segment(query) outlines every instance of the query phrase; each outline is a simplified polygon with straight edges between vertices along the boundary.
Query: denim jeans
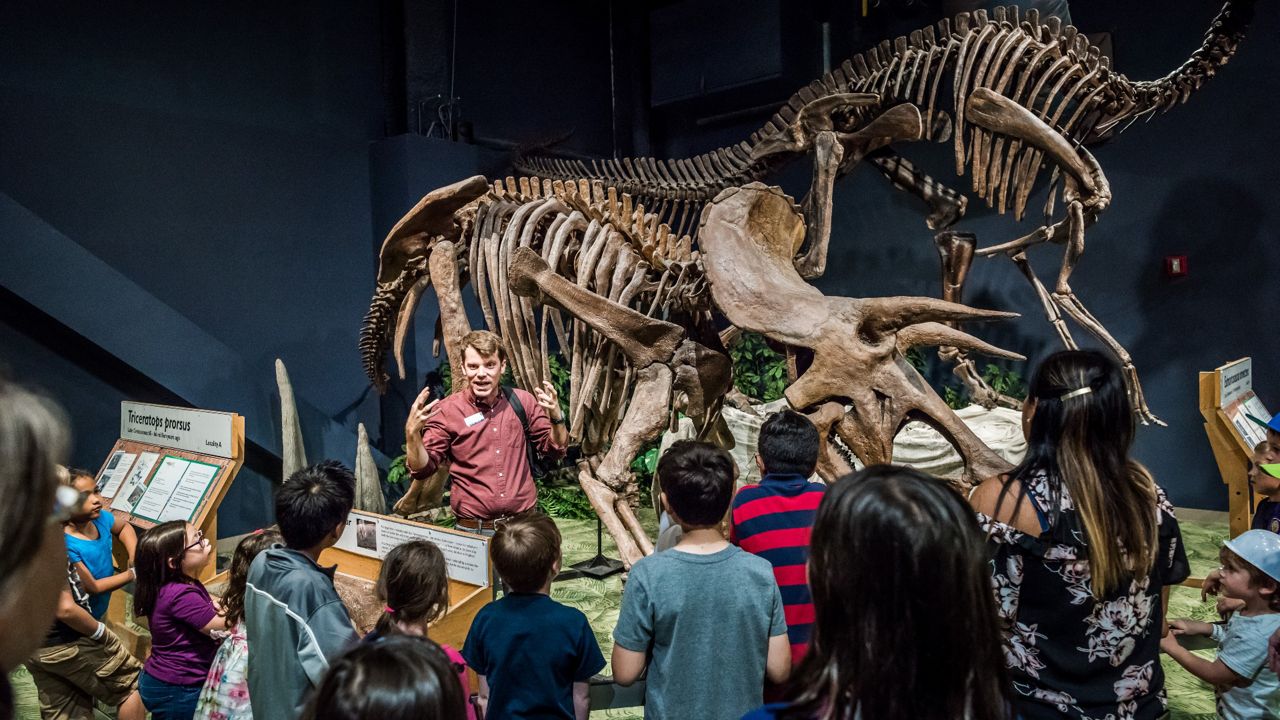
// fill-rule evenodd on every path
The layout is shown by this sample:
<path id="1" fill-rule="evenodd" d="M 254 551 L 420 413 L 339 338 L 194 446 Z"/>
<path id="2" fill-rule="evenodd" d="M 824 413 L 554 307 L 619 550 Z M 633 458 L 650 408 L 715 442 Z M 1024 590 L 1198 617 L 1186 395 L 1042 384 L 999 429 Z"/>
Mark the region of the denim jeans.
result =
<path id="1" fill-rule="evenodd" d="M 151 714 L 152 720 L 191 720 L 194 714 L 203 683 L 188 686 L 171 684 L 158 679 L 143 671 L 139 677 L 138 688 L 144 705 Z"/>

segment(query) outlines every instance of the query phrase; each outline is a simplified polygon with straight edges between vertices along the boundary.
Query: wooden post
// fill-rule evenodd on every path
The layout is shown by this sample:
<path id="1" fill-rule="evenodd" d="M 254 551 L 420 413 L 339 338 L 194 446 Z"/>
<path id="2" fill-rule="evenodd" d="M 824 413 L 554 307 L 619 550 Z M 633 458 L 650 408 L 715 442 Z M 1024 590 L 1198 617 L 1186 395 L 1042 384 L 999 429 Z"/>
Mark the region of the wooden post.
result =
<path id="1" fill-rule="evenodd" d="M 1232 538 L 1249 529 L 1252 517 L 1252 511 L 1247 473 L 1253 450 L 1240 435 L 1223 409 L 1223 400 L 1221 396 L 1221 378 L 1223 367 L 1213 371 L 1199 373 L 1199 409 L 1205 421 L 1204 426 L 1222 481 L 1227 486 L 1229 513 L 1229 531 Z"/>

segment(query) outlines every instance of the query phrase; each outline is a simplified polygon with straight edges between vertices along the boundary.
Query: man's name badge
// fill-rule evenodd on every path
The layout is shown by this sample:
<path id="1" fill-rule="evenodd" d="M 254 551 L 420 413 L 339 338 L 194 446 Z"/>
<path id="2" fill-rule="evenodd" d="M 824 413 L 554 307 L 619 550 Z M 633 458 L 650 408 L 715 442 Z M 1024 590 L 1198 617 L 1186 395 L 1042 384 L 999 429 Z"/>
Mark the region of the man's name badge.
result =
<path id="1" fill-rule="evenodd" d="M 482 412 L 478 412 L 463 419 L 467 427 L 473 426 L 484 420 L 484 416 Z"/>

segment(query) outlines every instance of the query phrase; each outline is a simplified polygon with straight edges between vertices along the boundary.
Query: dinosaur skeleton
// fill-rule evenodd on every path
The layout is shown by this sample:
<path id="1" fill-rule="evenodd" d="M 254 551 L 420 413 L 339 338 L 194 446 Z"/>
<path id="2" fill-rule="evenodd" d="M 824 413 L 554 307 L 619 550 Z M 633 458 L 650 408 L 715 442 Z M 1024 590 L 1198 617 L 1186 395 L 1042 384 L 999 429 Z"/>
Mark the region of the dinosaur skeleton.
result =
<path id="1" fill-rule="evenodd" d="M 949 410 L 903 357 L 907 347 L 945 345 L 1016 358 L 942 322 L 1007 318 L 1014 314 L 981 310 L 930 298 L 829 299 L 803 281 L 796 264 L 806 229 L 797 207 L 779 191 L 757 184 L 727 190 L 707 205 L 698 249 L 690 235 L 677 235 L 629 196 L 601 183 L 532 182 L 526 178 L 492 184 L 477 177 L 431 192 L 391 231 L 382 248 L 378 286 L 360 342 L 367 372 L 380 390 L 388 379 L 382 367 L 388 342 L 401 358 L 405 324 L 427 287 L 434 285 L 441 304 L 440 333 L 452 362 L 461 356 L 459 342 L 469 328 L 459 288 L 468 281 L 477 295 L 487 326 L 500 334 L 515 380 L 528 388 L 549 376 L 548 357 L 552 342 L 570 359 L 569 441 L 580 446 L 579 482 L 629 565 L 653 549 L 632 508 L 637 491 L 629 464 L 644 443 L 653 439 L 681 413 L 693 420 L 699 437 L 731 443 L 718 409 L 731 386 L 731 365 L 713 325 L 713 311 L 721 311 L 735 324 L 814 351 L 814 363 L 786 393 L 793 406 L 808 411 L 824 433 L 833 433 L 865 463 L 889 462 L 896 431 L 909 419 L 922 419 L 937 428 L 966 459 L 966 483 L 1008 467 Z M 819 467 L 833 475 L 845 466 L 828 443 Z"/>
<path id="2" fill-rule="evenodd" d="M 690 158 L 671 160 L 644 158 L 587 162 L 535 157 L 517 159 L 517 170 L 543 178 L 600 180 L 657 207 L 658 219 L 686 232 L 704 204 L 722 190 L 765 178 L 786 162 L 812 154 L 815 177 L 803 205 L 814 257 L 826 257 L 833 183 L 865 158 L 896 186 L 922 199 L 929 205 L 928 227 L 945 231 L 964 215 L 968 198 L 922 173 L 892 149 L 891 143 L 913 140 L 953 141 L 956 173 L 970 172 L 972 192 L 1002 214 L 1010 211 L 1021 220 L 1038 179 L 1048 172 L 1051 186 L 1044 208 L 1045 225 L 1022 237 L 978 250 L 972 237 L 943 232 L 935 239 L 943 260 L 944 299 L 959 301 L 971 258 L 1003 254 L 1012 260 L 1034 288 L 1044 313 L 1068 348 L 1077 347 L 1063 316 L 1091 332 L 1117 356 L 1125 371 L 1133 407 L 1143 422 L 1160 421 L 1148 410 L 1131 356 L 1072 292 L 1069 279 L 1084 250 L 1084 233 L 1110 204 L 1111 194 L 1101 167 L 1085 146 L 1116 134 L 1140 118 L 1148 118 L 1183 102 L 1235 54 L 1253 13 L 1253 0 L 1226 3 L 1213 21 L 1200 48 L 1177 70 L 1153 82 L 1134 82 L 1111 70 L 1109 59 L 1072 26 L 1030 10 L 1021 16 L 1016 7 L 966 13 L 869 49 L 794 94 L 763 127 L 744 142 Z M 1052 291 L 1036 276 L 1026 256 L 1030 247 L 1049 242 L 1066 246 Z M 957 361 L 956 372 L 985 406 L 1011 402 L 986 386 L 965 354 L 956 348 L 942 348 L 942 357 Z M 822 264 L 801 262 L 798 268 L 804 278 L 820 275 Z M 920 132 L 909 133 L 909 109 L 920 113 Z M 1061 198 L 1063 218 L 1053 222 L 1055 201 Z M 896 131 L 874 125 L 897 124 Z"/>

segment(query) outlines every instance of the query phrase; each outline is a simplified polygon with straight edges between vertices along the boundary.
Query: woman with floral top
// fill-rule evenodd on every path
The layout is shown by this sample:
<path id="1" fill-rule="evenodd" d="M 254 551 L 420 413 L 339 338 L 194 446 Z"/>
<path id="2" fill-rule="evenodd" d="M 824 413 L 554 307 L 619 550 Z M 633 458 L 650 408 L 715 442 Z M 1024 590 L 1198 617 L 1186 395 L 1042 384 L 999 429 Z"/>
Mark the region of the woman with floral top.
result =
<path id="1" fill-rule="evenodd" d="M 1066 351 L 1049 356 L 1037 370 L 1023 409 L 1023 427 L 1029 444 L 1024 460 L 1008 474 L 986 480 L 970 495 L 993 552 L 991 569 L 1016 709 L 1022 718 L 1145 719 L 1161 717 L 1165 711 L 1164 678 L 1159 659 L 1159 641 L 1166 628 L 1164 621 L 1168 587 L 1188 577 L 1188 563 L 1171 505 L 1148 471 L 1129 456 L 1136 427 L 1122 372 L 1110 358 L 1093 351 Z"/>

